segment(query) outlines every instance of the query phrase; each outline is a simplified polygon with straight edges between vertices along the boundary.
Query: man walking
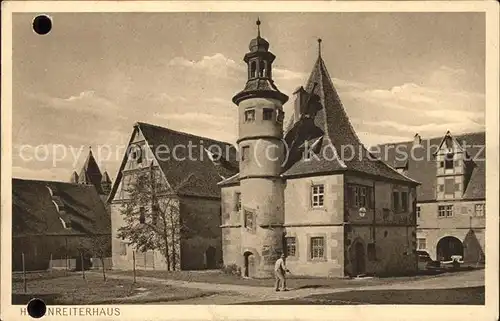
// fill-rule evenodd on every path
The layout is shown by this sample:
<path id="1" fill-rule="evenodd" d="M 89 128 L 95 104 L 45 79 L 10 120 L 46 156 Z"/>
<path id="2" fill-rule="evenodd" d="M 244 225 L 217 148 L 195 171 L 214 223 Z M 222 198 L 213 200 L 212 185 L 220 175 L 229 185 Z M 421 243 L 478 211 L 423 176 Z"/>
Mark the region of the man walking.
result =
<path id="1" fill-rule="evenodd" d="M 287 272 L 291 272 L 286 268 L 285 261 L 285 254 L 281 254 L 281 257 L 276 261 L 275 266 L 275 276 L 276 280 L 275 287 L 275 291 L 280 291 L 280 282 L 281 284 L 281 291 L 289 291 L 286 287 L 286 282 L 285 273 Z"/>

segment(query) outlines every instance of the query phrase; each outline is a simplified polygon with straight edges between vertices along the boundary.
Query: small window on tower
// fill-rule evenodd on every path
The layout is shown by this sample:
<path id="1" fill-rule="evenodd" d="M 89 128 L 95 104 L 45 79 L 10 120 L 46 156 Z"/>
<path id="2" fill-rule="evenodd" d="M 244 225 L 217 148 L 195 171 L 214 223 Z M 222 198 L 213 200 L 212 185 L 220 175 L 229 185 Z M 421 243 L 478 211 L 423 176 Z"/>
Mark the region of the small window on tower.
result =
<path id="1" fill-rule="evenodd" d="M 249 110 L 245 110 L 244 117 L 245 115 L 245 122 L 251 122 L 255 121 L 255 110 L 253 109 L 247 109 Z"/>
<path id="2" fill-rule="evenodd" d="M 273 116 L 273 109 L 268 108 L 264 108 L 263 111 L 263 120 L 272 120 Z"/>
<path id="3" fill-rule="evenodd" d="M 236 192 L 235 195 L 235 211 L 240 211 L 241 209 L 241 194 L 240 192 Z"/>
<path id="4" fill-rule="evenodd" d="M 249 146 L 243 146 L 242 148 L 241 161 L 244 161 L 248 159 L 249 155 Z"/>

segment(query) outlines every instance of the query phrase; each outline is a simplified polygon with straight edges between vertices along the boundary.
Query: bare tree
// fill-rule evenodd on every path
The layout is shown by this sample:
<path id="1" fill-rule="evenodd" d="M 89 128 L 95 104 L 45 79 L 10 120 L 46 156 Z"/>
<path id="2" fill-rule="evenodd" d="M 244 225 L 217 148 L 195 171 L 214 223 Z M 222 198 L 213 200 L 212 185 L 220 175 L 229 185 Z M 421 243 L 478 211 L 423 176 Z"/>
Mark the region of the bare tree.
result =
<path id="1" fill-rule="evenodd" d="M 125 239 L 137 250 L 144 252 L 148 250 L 157 250 L 164 255 L 168 271 L 175 270 L 179 268 L 179 246 L 182 223 L 180 215 L 180 203 L 178 195 L 178 191 L 187 185 L 194 175 L 190 174 L 174 187 L 169 186 L 159 171 L 152 165 L 147 169 L 134 173 L 134 178 L 125 189 L 128 195 L 127 199 L 122 205 L 121 211 L 125 224 L 118 229 L 118 237 Z"/>
<path id="2" fill-rule="evenodd" d="M 107 235 L 93 235 L 90 239 L 90 245 L 92 256 L 99 259 L 101 263 L 102 270 L 103 276 L 103 280 L 106 281 L 105 263 L 104 259 L 110 255 L 109 251 L 110 247 L 110 237 Z"/>

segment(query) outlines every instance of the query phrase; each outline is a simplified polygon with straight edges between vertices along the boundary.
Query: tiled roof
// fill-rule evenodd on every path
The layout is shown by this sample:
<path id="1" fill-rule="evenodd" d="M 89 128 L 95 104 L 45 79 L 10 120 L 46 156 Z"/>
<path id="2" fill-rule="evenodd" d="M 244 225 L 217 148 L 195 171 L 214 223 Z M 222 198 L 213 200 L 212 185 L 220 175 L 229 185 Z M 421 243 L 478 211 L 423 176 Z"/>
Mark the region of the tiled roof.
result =
<path id="1" fill-rule="evenodd" d="M 436 137 L 428 139 L 421 139 L 420 146 L 413 149 L 413 156 L 407 158 L 407 175 L 421 183 L 417 188 L 417 199 L 420 201 L 430 201 L 436 199 L 436 190 L 437 186 L 436 171 L 437 166 L 435 158 L 433 156 L 437 151 L 444 137 Z M 462 146 L 467 146 L 466 150 L 468 157 L 472 158 L 474 164 L 471 168 L 470 179 L 466 180 L 465 189 L 463 196 L 466 199 L 485 199 L 485 148 L 485 132 L 477 132 L 451 136 Z M 397 154 L 406 151 L 411 151 L 414 143 L 412 140 L 406 142 L 392 143 L 379 145 L 378 148 L 380 157 L 391 165 L 397 166 L 403 162 Z"/>
<path id="2" fill-rule="evenodd" d="M 91 150 L 89 150 L 89 153 L 82 168 L 78 177 L 80 184 L 93 184 L 97 190 L 99 194 L 104 194 L 101 187 L 101 183 L 102 175 L 100 171 L 99 167 L 93 155 Z"/>
<path id="3" fill-rule="evenodd" d="M 233 103 L 238 104 L 241 100 L 253 97 L 267 97 L 274 98 L 280 100 L 284 104 L 288 100 L 288 96 L 279 91 L 273 80 L 268 78 L 255 78 L 247 81 L 245 88 L 233 97 Z"/>
<path id="4" fill-rule="evenodd" d="M 140 122 L 135 125 L 141 132 L 150 147 L 153 154 L 158 146 L 167 146 L 169 151 L 173 151 L 175 146 L 183 146 L 175 148 L 176 153 L 175 157 L 156 158 L 157 161 L 169 184 L 174 190 L 177 189 L 177 195 L 208 197 L 220 197 L 220 189 L 216 184 L 222 180 L 235 174 L 238 170 L 238 166 L 236 160 L 236 148 L 228 143 L 214 140 L 206 137 L 198 136 L 150 124 Z M 126 162 L 126 155 L 125 157 L 108 200 L 112 200 L 117 187 L 121 178 L 121 172 Z M 223 157 L 220 162 L 213 161 L 213 154 L 221 152 Z M 191 156 L 188 154 L 191 149 Z"/>
<path id="5" fill-rule="evenodd" d="M 111 224 L 110 217 L 94 186 L 73 183 L 20 179 L 12 178 L 12 187 L 13 200 L 12 209 L 12 229 L 13 235 L 53 234 L 58 235 L 85 234 L 111 234 Z M 72 224 L 70 229 L 64 229 L 61 219 Z"/>
<path id="6" fill-rule="evenodd" d="M 374 158 L 369 158 L 370 154 L 360 141 L 351 124 L 327 70 L 323 59 L 319 56 L 314 66 L 305 88 L 307 93 L 311 93 L 314 87 L 312 98 L 316 100 L 318 111 L 313 119 L 303 118 L 295 121 L 286 131 L 285 140 L 290 147 L 290 158 L 283 175 L 287 177 L 310 175 L 340 171 L 352 171 L 385 178 L 413 183 L 418 183 L 399 173 L 393 168 L 381 161 Z M 317 158 L 313 157 L 310 161 L 303 158 L 299 146 L 306 142 L 322 137 L 321 144 L 316 152 Z"/>

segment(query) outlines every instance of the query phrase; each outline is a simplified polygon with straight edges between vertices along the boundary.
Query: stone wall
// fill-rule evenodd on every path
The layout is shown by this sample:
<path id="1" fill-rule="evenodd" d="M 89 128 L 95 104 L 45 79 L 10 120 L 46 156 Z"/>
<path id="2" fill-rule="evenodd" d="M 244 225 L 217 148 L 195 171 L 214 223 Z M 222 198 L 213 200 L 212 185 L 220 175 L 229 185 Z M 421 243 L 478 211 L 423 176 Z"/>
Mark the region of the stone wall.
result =
<path id="1" fill-rule="evenodd" d="M 344 214 L 344 200 L 343 175 L 329 175 L 287 180 L 285 192 L 285 219 L 286 237 L 295 237 L 296 247 L 295 256 L 288 253 L 287 262 L 288 267 L 294 275 L 333 277 L 343 277 L 344 250 L 343 222 Z M 324 207 L 313 208 L 311 200 L 311 186 L 322 184 L 324 188 Z M 312 237 L 322 237 L 324 241 L 323 257 L 317 258 L 312 258 L 311 249 L 311 241 Z"/>
<path id="2" fill-rule="evenodd" d="M 312 226 L 310 227 L 286 227 L 286 237 L 295 237 L 296 245 L 295 255 L 288 255 L 286 261 L 287 266 L 293 275 L 332 277 L 343 277 L 344 249 L 343 226 Z M 311 237 L 321 237 L 325 238 L 324 256 L 321 258 L 311 258 Z"/>
<path id="3" fill-rule="evenodd" d="M 418 223 L 417 238 L 425 239 L 426 247 L 421 249 L 428 252 L 432 259 L 437 259 L 437 244 L 443 237 L 450 236 L 454 237 L 461 241 L 464 246 L 464 260 L 470 263 L 474 263 L 484 258 L 485 250 L 485 230 L 486 220 L 485 216 L 478 216 L 475 211 L 476 205 L 486 204 L 484 200 L 476 201 L 458 201 L 423 203 L 417 205 L 420 207 L 420 217 L 416 219 Z M 453 215 L 450 217 L 438 217 L 438 205 L 453 205 Z"/>
<path id="4" fill-rule="evenodd" d="M 183 229 L 181 237 L 181 268 L 184 270 L 192 270 L 221 267 L 222 261 L 221 217 L 221 203 L 220 199 L 213 199 L 193 197 L 181 197 L 181 217 L 182 225 L 187 227 Z"/>
<path id="5" fill-rule="evenodd" d="M 346 175 L 345 180 L 347 190 L 350 185 L 365 186 L 370 188 L 372 201 L 366 208 L 366 212 L 362 212 L 354 203 L 351 195 L 347 196 L 345 204 L 346 210 L 346 220 L 349 224 L 345 227 L 345 270 L 346 274 L 359 274 L 359 263 L 363 266 L 362 273 L 381 275 L 399 275 L 415 273 L 417 269 L 416 244 L 416 191 L 414 187 L 401 183 L 379 180 L 374 180 L 366 177 Z M 394 197 L 398 197 L 400 205 L 402 201 L 402 193 L 406 193 L 407 204 L 394 209 Z M 363 255 L 356 255 L 360 250 Z M 355 262 L 358 257 L 362 262 Z"/>

